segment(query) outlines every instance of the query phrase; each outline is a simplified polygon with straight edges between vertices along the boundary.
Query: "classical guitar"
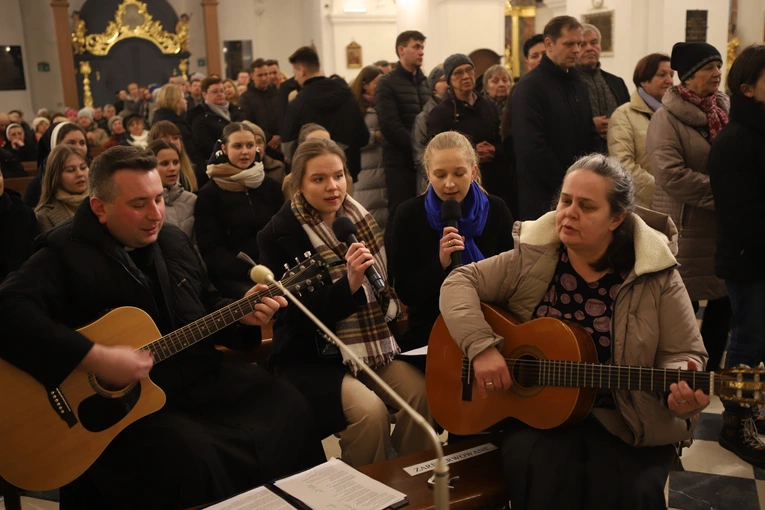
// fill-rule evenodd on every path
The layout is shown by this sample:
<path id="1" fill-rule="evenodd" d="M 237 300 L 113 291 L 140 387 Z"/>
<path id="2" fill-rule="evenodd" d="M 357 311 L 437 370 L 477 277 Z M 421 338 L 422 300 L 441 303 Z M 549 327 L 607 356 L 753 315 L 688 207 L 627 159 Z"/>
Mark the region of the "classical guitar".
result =
<path id="1" fill-rule="evenodd" d="M 0 404 L 5 411 L 0 414 L 0 476 L 17 487 L 37 491 L 51 490 L 71 482 L 87 470 L 115 437 L 126 427 L 137 420 L 162 408 L 166 400 L 164 392 L 147 377 L 121 389 L 106 388 L 93 374 L 75 370 L 57 388 L 46 388 L 27 373 L 0 359 Z M 159 363 L 250 314 L 263 297 L 282 295 L 273 284 L 268 290 L 250 295 L 164 336 L 159 331 L 148 314 L 135 307 L 122 307 L 115 309 L 78 331 L 94 342 L 105 345 L 126 345 L 151 353 L 155 363 Z M 281 283 L 295 293 L 309 293 L 330 282 L 326 264 L 320 256 L 306 253 L 306 259 L 285 273 Z"/>
<path id="2" fill-rule="evenodd" d="M 495 332 L 505 339 L 501 352 L 506 359 L 513 383 L 508 391 L 490 391 L 485 399 L 479 395 L 471 364 L 451 337 L 443 318 L 439 317 L 431 332 L 427 356 L 426 389 L 430 407 L 436 421 L 448 431 L 462 435 L 478 433 L 508 418 L 515 418 L 537 429 L 548 429 L 581 421 L 588 415 L 594 403 L 598 389 L 614 389 L 668 392 L 671 384 L 684 380 L 693 388 L 745 405 L 765 403 L 765 381 L 759 382 L 765 370 L 746 367 L 727 369 L 717 373 L 599 364 L 595 346 L 588 332 L 579 325 L 551 318 L 540 318 L 521 324 L 519 320 L 505 310 L 482 303 L 484 317 Z"/>

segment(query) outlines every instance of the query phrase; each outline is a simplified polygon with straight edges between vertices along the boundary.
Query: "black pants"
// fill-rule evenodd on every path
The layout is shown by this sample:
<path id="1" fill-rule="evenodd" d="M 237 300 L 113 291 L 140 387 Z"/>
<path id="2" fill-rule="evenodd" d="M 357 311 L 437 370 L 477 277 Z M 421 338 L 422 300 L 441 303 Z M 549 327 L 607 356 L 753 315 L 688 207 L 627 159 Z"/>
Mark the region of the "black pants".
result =
<path id="1" fill-rule="evenodd" d="M 709 358 L 706 369 L 709 371 L 718 371 L 720 367 L 720 362 L 726 346 L 731 325 L 732 310 L 729 297 L 725 296 L 714 300 L 709 300 L 704 311 L 701 329 L 701 333 L 704 345 L 707 351 Z M 699 308 L 699 301 L 692 302 L 695 313 Z"/>
<path id="2" fill-rule="evenodd" d="M 549 430 L 538 430 L 516 421 L 507 430 L 502 445 L 504 472 L 513 510 L 643 510 L 666 509 L 664 487 L 676 454 L 674 445 L 641 448 L 629 446 L 603 428 L 593 417 L 577 425 Z"/>

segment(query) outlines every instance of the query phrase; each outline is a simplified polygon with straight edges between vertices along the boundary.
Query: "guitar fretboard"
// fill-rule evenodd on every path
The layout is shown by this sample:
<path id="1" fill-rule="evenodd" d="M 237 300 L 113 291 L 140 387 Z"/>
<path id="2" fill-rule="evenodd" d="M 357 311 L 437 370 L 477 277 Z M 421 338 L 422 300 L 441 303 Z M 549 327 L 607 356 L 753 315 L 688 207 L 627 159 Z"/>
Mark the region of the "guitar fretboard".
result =
<path id="1" fill-rule="evenodd" d="M 708 394 L 712 393 L 717 394 L 720 387 L 720 381 L 716 380 L 713 374 L 688 370 L 675 370 L 646 367 L 637 367 L 553 360 L 520 359 L 516 360 L 507 360 L 515 377 L 524 383 L 547 386 L 575 387 L 605 389 L 623 389 L 665 392 L 669 390 L 671 384 L 685 381 L 694 389 L 700 389 Z"/>
<path id="2" fill-rule="evenodd" d="M 142 351 L 148 351 L 152 356 L 155 364 L 160 362 L 232 324 L 253 312 L 257 304 L 266 296 L 271 297 L 284 295 L 274 284 L 268 286 L 268 290 L 255 293 L 232 303 L 150 343 L 137 350 Z"/>

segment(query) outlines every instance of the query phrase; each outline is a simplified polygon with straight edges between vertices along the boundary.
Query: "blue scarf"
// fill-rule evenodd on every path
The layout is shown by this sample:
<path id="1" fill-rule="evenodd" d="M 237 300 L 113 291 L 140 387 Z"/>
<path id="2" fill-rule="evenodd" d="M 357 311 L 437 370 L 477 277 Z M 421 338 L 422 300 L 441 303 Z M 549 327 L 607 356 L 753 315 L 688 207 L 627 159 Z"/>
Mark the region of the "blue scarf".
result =
<path id="1" fill-rule="evenodd" d="M 482 235 L 489 212 L 489 199 L 474 180 L 461 206 L 462 216 L 458 222 L 458 228 L 459 234 L 465 237 L 465 249 L 462 253 L 463 264 L 480 261 L 485 258 L 475 243 L 474 238 Z M 425 206 L 430 227 L 438 232 L 440 241 L 443 230 L 447 225 L 441 218 L 441 207 L 443 202 L 430 186 L 426 194 Z"/>

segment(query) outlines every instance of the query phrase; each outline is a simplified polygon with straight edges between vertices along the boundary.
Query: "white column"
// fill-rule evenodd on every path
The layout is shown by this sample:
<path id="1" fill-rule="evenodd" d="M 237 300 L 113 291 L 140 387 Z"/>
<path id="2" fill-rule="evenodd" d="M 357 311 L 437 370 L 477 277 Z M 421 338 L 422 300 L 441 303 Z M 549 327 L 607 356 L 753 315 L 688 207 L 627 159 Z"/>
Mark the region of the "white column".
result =
<path id="1" fill-rule="evenodd" d="M 765 22 L 765 0 L 739 0 L 738 7 L 738 15 L 736 35 L 739 37 L 741 44 L 740 50 L 754 43 L 762 44 L 765 39 L 764 20 Z"/>
<path id="2" fill-rule="evenodd" d="M 566 15 L 567 0 L 545 0 L 543 3 L 537 4 L 535 23 L 535 30 L 537 34 L 542 34 L 545 26 L 555 16 Z"/>

